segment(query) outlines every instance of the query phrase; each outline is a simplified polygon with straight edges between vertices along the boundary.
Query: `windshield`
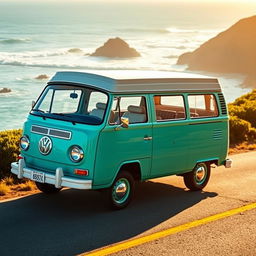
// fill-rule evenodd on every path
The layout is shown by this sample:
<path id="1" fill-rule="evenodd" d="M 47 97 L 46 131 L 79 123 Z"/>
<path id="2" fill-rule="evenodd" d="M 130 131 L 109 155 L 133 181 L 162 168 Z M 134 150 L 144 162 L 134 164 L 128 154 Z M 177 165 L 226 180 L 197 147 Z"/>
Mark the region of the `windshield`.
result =
<path id="1" fill-rule="evenodd" d="M 32 110 L 31 109 L 31 114 L 38 115 L 44 117 L 63 120 L 73 122 L 83 123 L 97 125 L 102 123 L 104 118 L 108 100 L 108 96 L 105 93 L 89 88 L 74 86 L 56 85 L 52 85 L 47 87 L 39 98 L 36 104 Z"/>

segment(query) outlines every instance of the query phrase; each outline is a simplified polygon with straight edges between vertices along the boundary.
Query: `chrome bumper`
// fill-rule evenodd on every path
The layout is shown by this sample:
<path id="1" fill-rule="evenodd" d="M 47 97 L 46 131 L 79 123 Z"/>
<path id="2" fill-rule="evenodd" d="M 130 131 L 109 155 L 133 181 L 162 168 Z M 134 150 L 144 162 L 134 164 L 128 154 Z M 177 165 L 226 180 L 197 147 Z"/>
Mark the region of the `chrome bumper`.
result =
<path id="1" fill-rule="evenodd" d="M 65 187 L 73 188 L 78 189 L 91 189 L 92 187 L 92 180 L 85 180 L 73 178 L 69 178 L 65 176 L 64 176 L 62 168 L 57 168 L 55 174 L 56 175 L 45 173 L 45 178 L 44 183 L 53 184 L 56 188 Z M 22 177 L 26 178 L 31 179 L 32 171 L 37 171 L 38 173 L 38 170 L 26 167 L 24 159 L 20 159 L 19 162 L 13 162 L 11 165 L 11 172 L 16 175 L 17 175 L 19 179 L 24 178 Z"/>

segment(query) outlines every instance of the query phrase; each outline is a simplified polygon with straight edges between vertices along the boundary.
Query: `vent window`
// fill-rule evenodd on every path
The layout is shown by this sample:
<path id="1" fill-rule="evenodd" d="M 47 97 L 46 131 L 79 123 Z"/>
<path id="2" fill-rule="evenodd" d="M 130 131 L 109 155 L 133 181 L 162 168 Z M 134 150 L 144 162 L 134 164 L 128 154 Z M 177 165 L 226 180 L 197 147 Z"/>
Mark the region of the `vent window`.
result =
<path id="1" fill-rule="evenodd" d="M 222 115 L 227 115 L 227 109 L 225 99 L 222 93 L 218 93 L 219 100 L 221 108 L 221 111 Z"/>

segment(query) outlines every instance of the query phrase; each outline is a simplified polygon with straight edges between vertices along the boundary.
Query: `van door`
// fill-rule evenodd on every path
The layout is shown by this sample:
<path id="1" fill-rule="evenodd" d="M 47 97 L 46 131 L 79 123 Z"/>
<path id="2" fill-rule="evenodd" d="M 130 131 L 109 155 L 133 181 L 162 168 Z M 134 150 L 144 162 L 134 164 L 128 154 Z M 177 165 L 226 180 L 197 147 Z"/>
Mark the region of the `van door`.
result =
<path id="1" fill-rule="evenodd" d="M 123 96 L 115 97 L 110 115 L 109 123 L 106 126 L 101 132 L 98 143 L 97 150 L 95 171 L 94 178 L 94 185 L 98 186 L 112 183 L 118 171 L 123 163 L 136 162 L 140 163 L 142 179 L 148 178 L 150 174 L 152 151 L 152 125 L 150 113 L 147 109 L 150 109 L 149 102 L 147 96 L 138 95 L 134 96 Z M 120 126 L 120 117 L 125 117 L 129 119 L 129 125 L 127 129 Z"/>
<path id="2" fill-rule="evenodd" d="M 186 117 L 186 112 L 184 96 L 182 95 L 155 95 L 152 100 L 154 103 L 155 112 L 153 116 L 153 149 L 152 164 L 151 177 L 155 177 L 180 173 L 187 169 L 188 148 L 189 144 L 194 142 L 188 140 L 188 121 Z"/>

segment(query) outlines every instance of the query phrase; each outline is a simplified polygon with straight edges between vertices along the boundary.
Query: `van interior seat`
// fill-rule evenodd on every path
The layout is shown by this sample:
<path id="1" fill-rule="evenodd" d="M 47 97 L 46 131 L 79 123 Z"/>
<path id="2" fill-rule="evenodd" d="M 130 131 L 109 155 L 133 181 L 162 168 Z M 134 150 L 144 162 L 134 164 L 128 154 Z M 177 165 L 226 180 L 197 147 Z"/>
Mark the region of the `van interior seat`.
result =
<path id="1" fill-rule="evenodd" d="M 177 112 L 176 118 L 179 119 L 184 119 L 186 117 L 185 112 Z"/>
<path id="2" fill-rule="evenodd" d="M 100 117 L 98 118 L 102 119 L 106 108 L 106 103 L 103 103 L 99 102 L 96 104 L 96 108 L 92 110 L 89 114 L 93 116 Z"/>
<path id="3" fill-rule="evenodd" d="M 123 114 L 123 117 L 129 118 L 129 123 L 141 123 L 146 122 L 147 118 L 146 119 L 146 114 L 145 107 L 141 106 L 137 106 L 131 105 L 127 108 L 128 111 Z"/>
<path id="4" fill-rule="evenodd" d="M 175 119 L 177 114 L 176 115 L 176 111 L 166 110 L 156 110 L 157 120 L 162 120 Z"/>

